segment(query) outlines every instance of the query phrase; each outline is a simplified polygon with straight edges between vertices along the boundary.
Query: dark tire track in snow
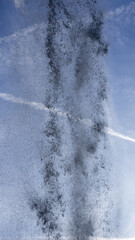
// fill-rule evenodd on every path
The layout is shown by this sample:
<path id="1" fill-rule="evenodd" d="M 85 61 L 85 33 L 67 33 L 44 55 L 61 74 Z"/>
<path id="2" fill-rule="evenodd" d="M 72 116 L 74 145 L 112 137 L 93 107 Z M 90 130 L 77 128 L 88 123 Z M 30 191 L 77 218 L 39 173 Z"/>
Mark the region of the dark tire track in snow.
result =
<path id="1" fill-rule="evenodd" d="M 106 54 L 108 46 L 102 37 L 103 14 L 96 10 L 95 1 L 77 1 L 48 0 L 48 23 L 45 47 L 46 49 L 45 53 L 48 60 L 48 79 L 45 79 L 47 88 L 46 93 L 45 106 L 50 109 L 57 108 L 64 112 L 68 112 L 69 116 L 64 120 L 54 112 L 50 112 L 46 118 L 46 124 L 44 134 L 44 141 L 45 153 L 42 159 L 44 186 L 46 197 L 42 198 L 38 197 L 31 199 L 31 208 L 37 212 L 38 222 L 41 226 L 45 236 L 52 237 L 59 239 L 63 236 L 69 236 L 74 237 L 79 240 L 84 240 L 91 236 L 109 236 L 111 231 L 109 209 L 112 203 L 108 200 L 109 188 L 109 178 L 110 164 L 108 158 L 108 143 L 106 134 L 104 129 L 107 125 L 107 118 L 105 110 L 105 105 L 107 100 L 106 85 L 106 80 L 103 69 L 101 56 Z M 91 119 L 95 126 L 88 126 L 83 124 L 79 121 L 74 121 L 70 116 L 76 119 Z"/>

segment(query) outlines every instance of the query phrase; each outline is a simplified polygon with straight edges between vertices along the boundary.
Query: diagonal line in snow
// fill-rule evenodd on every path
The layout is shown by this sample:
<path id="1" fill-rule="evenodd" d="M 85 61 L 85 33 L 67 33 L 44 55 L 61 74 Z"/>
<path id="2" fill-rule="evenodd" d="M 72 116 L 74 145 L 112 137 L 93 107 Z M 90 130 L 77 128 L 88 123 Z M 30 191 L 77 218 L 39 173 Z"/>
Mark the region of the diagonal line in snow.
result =
<path id="1" fill-rule="evenodd" d="M 0 93 L 0 98 L 7 101 L 14 103 L 26 105 L 30 106 L 36 109 L 36 110 L 40 110 L 50 112 L 54 112 L 58 114 L 66 117 L 70 117 L 71 119 L 75 121 L 79 121 L 83 123 L 88 125 L 89 126 L 93 126 L 94 124 L 90 119 L 86 119 L 76 118 L 70 114 L 62 111 L 60 109 L 56 108 L 51 108 L 53 109 L 48 108 L 42 103 L 28 101 L 28 100 L 16 97 L 10 94 L 4 93 Z M 131 142 L 135 142 L 135 139 L 128 136 L 122 134 L 113 130 L 114 129 L 108 128 L 106 126 L 105 130 L 109 135 L 120 138 L 124 140 L 126 140 Z"/>
<path id="2" fill-rule="evenodd" d="M 22 29 L 11 34 L 6 36 L 1 37 L 0 40 L 0 44 L 4 42 L 8 42 L 7 43 L 12 41 L 13 40 L 17 39 L 18 37 L 22 37 L 22 36 L 24 37 L 31 33 L 33 33 L 35 31 L 40 29 L 45 30 L 45 26 L 46 26 L 45 22 L 41 22 L 39 23 L 35 23 L 35 24 L 25 28 L 22 28 Z"/>
<path id="3" fill-rule="evenodd" d="M 128 136 L 122 134 L 118 132 L 116 132 L 112 129 L 108 128 L 105 129 L 107 129 L 107 133 L 112 136 L 120 138 L 124 140 L 131 141 L 131 142 L 135 142 L 135 139 Z"/>

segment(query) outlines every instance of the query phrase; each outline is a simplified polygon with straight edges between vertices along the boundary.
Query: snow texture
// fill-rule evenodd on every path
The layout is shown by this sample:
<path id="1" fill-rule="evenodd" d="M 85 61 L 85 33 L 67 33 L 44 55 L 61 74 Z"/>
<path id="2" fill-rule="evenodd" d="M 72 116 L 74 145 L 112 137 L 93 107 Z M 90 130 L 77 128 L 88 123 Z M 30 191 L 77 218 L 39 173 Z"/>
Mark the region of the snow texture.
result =
<path id="1" fill-rule="evenodd" d="M 61 239 L 66 236 L 80 240 L 87 240 L 90 236 L 105 237 L 110 237 L 115 227 L 111 220 L 112 208 L 110 176 L 111 162 L 109 140 L 104 130 L 107 125 L 106 105 L 107 101 L 107 85 L 102 62 L 102 57 L 107 51 L 108 46 L 102 35 L 103 15 L 96 7 L 95 1 L 77 0 L 72 1 L 48 0 L 47 22 L 37 24 L 0 40 L 0 50 L 1 62 L 0 68 L 1 92 L 5 92 L 24 99 L 41 103 L 51 111 L 46 112 L 38 111 L 26 105 L 19 105 L 1 100 L 0 107 L 1 116 L 0 121 L 1 188 L 0 199 L 1 203 L 0 234 L 2 240 L 20 240 L 40 236 L 48 237 L 48 239 Z M 77 119 L 89 119 L 94 123 L 91 127 Z M 53 111 L 53 108 L 59 109 L 63 112 L 68 113 L 66 117 Z M 40 4 L 36 10 L 40 11 Z"/>

